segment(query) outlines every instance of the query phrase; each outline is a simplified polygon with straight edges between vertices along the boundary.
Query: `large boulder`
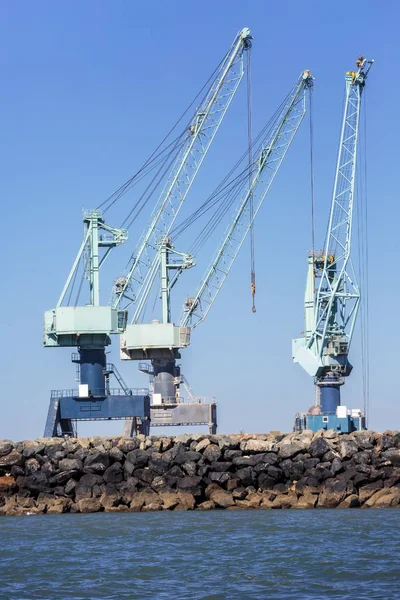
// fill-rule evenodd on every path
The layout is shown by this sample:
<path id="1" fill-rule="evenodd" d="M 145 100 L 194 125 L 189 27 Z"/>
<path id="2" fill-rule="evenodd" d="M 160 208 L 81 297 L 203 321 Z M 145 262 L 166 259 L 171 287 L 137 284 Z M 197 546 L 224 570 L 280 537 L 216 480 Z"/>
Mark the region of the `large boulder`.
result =
<path id="1" fill-rule="evenodd" d="M 94 449 L 90 451 L 89 455 L 85 458 L 84 465 L 84 471 L 90 473 L 104 473 L 110 464 L 110 459 L 108 453 Z"/>
<path id="2" fill-rule="evenodd" d="M 222 490 L 215 490 L 210 496 L 210 500 L 217 506 L 223 508 L 227 508 L 235 505 L 235 501 L 232 496 L 232 494 L 226 491 Z"/>
<path id="3" fill-rule="evenodd" d="M 277 449 L 275 442 L 271 441 L 255 439 L 251 439 L 247 441 L 241 442 L 240 447 L 241 450 L 246 452 L 253 453 L 257 453 L 261 452 L 265 453 L 267 452 L 276 451 Z"/>
<path id="4" fill-rule="evenodd" d="M 322 458 L 331 448 L 330 444 L 326 439 L 321 437 L 318 437 L 312 441 L 309 447 L 308 451 L 312 458 Z"/>
<path id="5" fill-rule="evenodd" d="M 114 483 L 119 483 L 123 481 L 124 477 L 123 469 L 121 463 L 115 462 L 106 469 L 103 476 L 105 482 L 109 484 Z"/>
<path id="6" fill-rule="evenodd" d="M 221 457 L 221 451 L 218 446 L 219 445 L 213 444 L 209 444 L 205 449 L 203 453 L 204 458 L 211 463 L 214 462 L 218 461 Z"/>
<path id="7" fill-rule="evenodd" d="M 291 443 L 285 443 L 285 440 L 284 440 L 278 444 L 279 449 L 279 455 L 283 460 L 292 458 L 300 453 L 305 451 L 305 444 L 299 441 L 295 441 Z"/>
<path id="8" fill-rule="evenodd" d="M 59 461 L 59 469 L 62 471 L 77 471 L 79 472 L 83 470 L 83 464 L 81 460 L 75 458 L 73 459 L 66 458 Z"/>
<path id="9" fill-rule="evenodd" d="M 96 498 L 86 498 L 78 501 L 78 505 L 80 513 L 91 513 L 98 512 L 102 510 L 102 506 L 100 500 Z"/>
<path id="10" fill-rule="evenodd" d="M 400 466 L 400 449 L 395 448 L 391 448 L 381 453 L 382 457 L 388 460 L 394 466 Z"/>
<path id="11" fill-rule="evenodd" d="M 14 465 L 19 465 L 23 464 L 23 458 L 21 453 L 20 453 L 15 449 L 11 449 L 8 453 L 3 455 L 4 456 L 0 456 L 0 468 L 5 467 L 10 467 Z"/>
<path id="12" fill-rule="evenodd" d="M 9 440 L 2 440 L 4 441 L 0 441 L 0 458 L 9 454 L 13 449 L 14 448 L 14 444 Z"/>

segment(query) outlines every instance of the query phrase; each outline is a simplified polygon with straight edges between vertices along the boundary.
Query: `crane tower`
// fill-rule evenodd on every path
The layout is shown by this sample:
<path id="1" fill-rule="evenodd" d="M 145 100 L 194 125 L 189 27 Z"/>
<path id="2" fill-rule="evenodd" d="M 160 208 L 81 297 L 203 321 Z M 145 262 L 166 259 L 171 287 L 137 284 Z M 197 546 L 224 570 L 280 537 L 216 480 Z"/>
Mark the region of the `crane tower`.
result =
<path id="1" fill-rule="evenodd" d="M 110 336 L 122 333 L 127 326 L 129 306 L 140 302 L 140 292 L 145 292 L 158 264 L 157 256 L 160 241 L 165 238 L 173 224 L 241 82 L 245 69 L 244 52 L 251 44 L 250 29 L 244 28 L 236 36 L 233 43 L 204 87 L 205 95 L 179 138 L 179 152 L 173 162 L 164 188 L 151 217 L 149 226 L 144 232 L 123 276 L 117 279 L 110 305 L 100 305 L 99 271 L 112 249 L 126 241 L 127 231 L 107 226 L 99 209 L 84 212 L 84 238 L 56 307 L 44 313 L 44 347 L 74 347 L 79 350 L 71 355 L 78 368 L 78 389 L 52 391 L 44 436 L 74 435 L 73 423 L 80 420 L 130 419 L 141 432 L 148 433 L 150 419 L 148 390 L 132 390 L 127 388 L 114 365 L 107 364 L 105 350 L 111 342 Z M 85 278 L 88 283 L 88 298 L 85 304 L 80 304 L 80 294 Z M 109 380 L 111 373 L 117 378 L 121 388 L 110 389 Z M 75 297 L 76 284 L 83 269 L 83 274 Z"/>
<path id="2" fill-rule="evenodd" d="M 361 56 L 356 61 L 357 70 L 346 73 L 344 110 L 327 235 L 324 250 L 319 252 L 312 251 L 309 256 L 305 296 L 305 328 L 303 336 L 292 341 L 293 362 L 299 363 L 308 374 L 314 377 L 316 388 L 316 401 L 308 413 L 298 413 L 295 428 L 316 430 L 331 428 L 344 432 L 365 428 L 365 418 L 360 409 L 349 411 L 340 403 L 340 389 L 353 369 L 348 356 L 360 302 L 360 292 L 351 258 L 351 248 L 355 183 L 361 102 L 368 75 L 374 61 Z"/>
<path id="3" fill-rule="evenodd" d="M 138 323 L 144 303 L 137 305 L 133 323 L 129 324 L 121 335 L 121 358 L 125 360 L 148 360 L 152 362 L 147 368 L 153 379 L 154 391 L 150 408 L 152 426 L 179 425 L 206 423 L 210 417 L 210 431 L 216 431 L 216 405 L 195 402 L 185 404 L 180 402 L 179 390 L 182 375 L 176 362 L 180 357 L 180 350 L 189 346 L 191 330 L 203 322 L 223 285 L 246 237 L 294 138 L 301 124 L 306 111 L 307 92 L 314 83 L 309 70 L 303 71 L 290 91 L 271 125 L 267 126 L 254 144 L 253 161 L 249 168 L 249 172 L 245 170 L 242 181 L 248 189 L 238 188 L 238 178 L 233 179 L 232 190 L 238 191 L 238 201 L 229 224 L 215 255 L 194 296 L 186 300 L 180 322 L 176 325 L 171 321 L 170 292 L 180 274 L 195 263 L 191 255 L 176 252 L 170 238 L 166 237 L 161 241 L 154 268 L 154 275 L 159 274 L 161 282 L 162 320 L 151 323 Z M 254 205 L 250 210 L 251 199 Z M 146 367 L 140 368 L 146 372 Z"/>

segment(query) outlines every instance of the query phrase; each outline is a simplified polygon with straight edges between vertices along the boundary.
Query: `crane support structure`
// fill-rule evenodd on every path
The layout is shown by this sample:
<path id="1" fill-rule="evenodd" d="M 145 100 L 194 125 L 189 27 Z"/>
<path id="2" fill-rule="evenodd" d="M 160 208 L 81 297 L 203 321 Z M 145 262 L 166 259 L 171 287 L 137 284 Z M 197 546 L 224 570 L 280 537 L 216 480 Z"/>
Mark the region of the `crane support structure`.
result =
<path id="1" fill-rule="evenodd" d="M 216 431 L 216 404 L 189 404 L 182 406 L 179 400 L 179 386 L 181 382 L 180 368 L 175 362 L 180 356 L 179 350 L 190 345 L 190 330 L 203 321 L 228 275 L 234 261 L 276 175 L 305 115 L 307 90 L 314 84 L 310 71 L 304 71 L 287 97 L 271 131 L 260 142 L 254 155 L 255 159 L 250 168 L 251 177 L 247 190 L 239 200 L 237 209 L 213 261 L 201 283 L 195 297 L 186 300 L 184 314 L 178 326 L 170 322 L 169 313 L 169 292 L 171 288 L 166 267 L 167 261 L 161 257 L 160 262 L 162 289 L 168 290 L 162 305 L 168 308 L 162 311 L 168 318 L 161 323 L 157 321 L 150 324 L 129 324 L 121 337 L 121 358 L 131 360 L 151 360 L 152 364 L 149 368 L 153 379 L 153 402 L 151 406 L 151 414 L 157 414 L 160 425 L 187 423 L 198 423 L 197 419 L 205 420 L 208 414 L 212 414 L 213 420 L 210 424 L 210 431 Z M 183 264 L 193 266 L 193 258 L 189 255 L 184 255 Z M 250 199 L 253 199 L 253 211 L 250 211 Z M 171 250 L 170 245 L 167 249 L 167 257 Z M 152 415 L 151 421 L 153 426 L 155 420 Z M 192 416 L 196 410 L 196 419 Z M 163 412 L 168 415 L 164 419 Z"/>
<path id="2" fill-rule="evenodd" d="M 360 302 L 360 291 L 351 259 L 351 245 L 358 138 L 362 95 L 370 69 L 374 61 L 361 56 L 357 59 L 357 71 L 346 72 L 346 84 L 344 110 L 327 235 L 324 250 L 310 253 L 308 260 L 308 268 L 305 297 L 305 330 L 303 336 L 293 340 L 293 360 L 301 365 L 309 375 L 313 376 L 318 390 L 316 403 L 307 422 L 307 428 L 326 428 L 330 417 L 332 422 L 329 426 L 346 430 L 363 427 L 363 416 L 358 409 L 348 416 L 346 407 L 340 407 L 340 388 L 353 369 L 348 356 Z M 304 414 L 300 419 L 304 428 Z"/>
<path id="3" fill-rule="evenodd" d="M 149 399 L 148 390 L 109 389 L 109 374 L 114 370 L 106 363 L 105 347 L 111 343 L 109 335 L 119 333 L 126 327 L 127 312 L 107 306 L 100 306 L 99 270 L 113 248 L 125 242 L 127 238 L 127 231 L 107 226 L 100 211 L 92 210 L 83 213 L 84 229 L 84 238 L 57 304 L 56 308 L 45 312 L 44 323 L 44 347 L 78 347 L 78 354 L 73 352 L 72 361 L 79 366 L 79 384 L 77 389 L 63 390 L 52 390 L 44 437 L 52 437 L 60 435 L 74 435 L 74 421 L 91 420 L 137 418 L 144 432 L 149 430 Z M 89 303 L 78 307 L 79 295 L 84 278 L 88 281 Z M 74 304 L 70 305 L 79 269 L 83 270 L 82 278 Z"/>
<path id="4" fill-rule="evenodd" d="M 122 229 L 115 229 L 105 224 L 102 213 L 98 210 L 84 212 L 84 238 L 56 307 L 46 312 L 44 320 L 44 347 L 78 347 L 78 355 L 73 353 L 73 361 L 79 365 L 79 385 L 77 390 L 53 390 L 44 436 L 73 435 L 73 422 L 79 420 L 118 419 L 129 419 L 135 423 L 136 430 L 148 433 L 150 419 L 148 390 L 110 389 L 109 382 L 110 370 L 106 363 L 105 347 L 111 343 L 110 335 L 120 333 L 126 329 L 128 315 L 127 308 L 138 300 L 145 301 L 161 259 L 165 261 L 168 251 L 161 252 L 159 247 L 167 247 L 168 234 L 174 222 L 243 77 L 245 68 L 244 51 L 250 48 L 252 39 L 249 28 L 244 28 L 237 35 L 233 43 L 207 83 L 204 99 L 195 112 L 185 132 L 179 152 L 170 172 L 164 189 L 151 217 L 150 224 L 142 236 L 137 249 L 131 257 L 124 277 L 117 280 L 112 299 L 108 306 L 100 306 L 99 270 L 113 248 L 127 240 L 127 232 Z M 88 282 L 89 291 L 87 303 L 79 304 L 79 297 L 85 278 Z M 166 287 L 163 292 L 164 301 L 168 296 Z M 80 283 L 78 272 L 84 270 Z M 77 294 L 73 303 L 72 297 L 77 287 Z"/>
<path id="5" fill-rule="evenodd" d="M 243 78 L 245 70 L 244 52 L 251 47 L 252 39 L 249 28 L 244 28 L 237 35 L 230 49 L 222 61 L 203 101 L 196 110 L 187 129 L 185 141 L 173 165 L 164 188 L 152 214 L 150 222 L 143 233 L 122 277 L 117 279 L 111 299 L 111 303 L 114 309 L 121 307 L 127 308 L 139 302 L 140 297 L 143 296 L 140 307 L 143 307 L 158 270 L 159 246 L 163 239 L 167 238 L 204 159 Z M 136 310 L 132 322 L 137 322 L 140 311 Z"/>

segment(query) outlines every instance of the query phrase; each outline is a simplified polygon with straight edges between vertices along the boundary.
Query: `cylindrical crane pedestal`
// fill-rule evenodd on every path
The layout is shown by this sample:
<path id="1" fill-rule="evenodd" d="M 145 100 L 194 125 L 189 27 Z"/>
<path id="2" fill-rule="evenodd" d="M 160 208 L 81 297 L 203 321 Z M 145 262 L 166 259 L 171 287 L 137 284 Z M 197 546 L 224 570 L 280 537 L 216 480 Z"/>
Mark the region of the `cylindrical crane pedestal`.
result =
<path id="1" fill-rule="evenodd" d="M 80 362 L 80 384 L 88 384 L 89 394 L 92 396 L 106 397 L 105 380 L 106 357 L 104 349 L 87 349 L 79 348 Z"/>
<path id="2" fill-rule="evenodd" d="M 176 387 L 177 389 L 176 378 L 180 376 L 180 367 L 176 365 L 175 361 L 153 360 L 154 384 L 154 394 L 161 394 L 161 399 L 164 404 L 172 403 L 176 403 L 177 401 Z"/>
<path id="3" fill-rule="evenodd" d="M 333 376 L 327 376 L 323 379 L 319 380 L 316 384 L 320 389 L 320 405 L 322 414 L 335 414 L 338 406 L 340 406 L 340 387 L 344 384 L 343 380 Z"/>

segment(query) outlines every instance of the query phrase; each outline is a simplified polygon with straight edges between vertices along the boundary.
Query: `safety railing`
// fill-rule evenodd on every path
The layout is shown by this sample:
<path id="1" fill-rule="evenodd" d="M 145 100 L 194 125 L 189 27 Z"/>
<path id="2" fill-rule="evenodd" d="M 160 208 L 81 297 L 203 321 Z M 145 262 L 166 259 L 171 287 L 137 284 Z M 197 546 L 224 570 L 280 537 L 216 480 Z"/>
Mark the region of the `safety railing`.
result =
<path id="1" fill-rule="evenodd" d="M 99 389 L 89 390 L 89 395 L 85 396 L 79 395 L 79 389 L 73 389 L 51 390 L 51 398 L 73 397 L 79 399 L 96 399 L 105 398 L 109 396 L 148 396 L 150 391 L 146 388 L 137 388 L 127 389 L 126 392 L 120 388 L 111 388 L 107 389 Z"/>

